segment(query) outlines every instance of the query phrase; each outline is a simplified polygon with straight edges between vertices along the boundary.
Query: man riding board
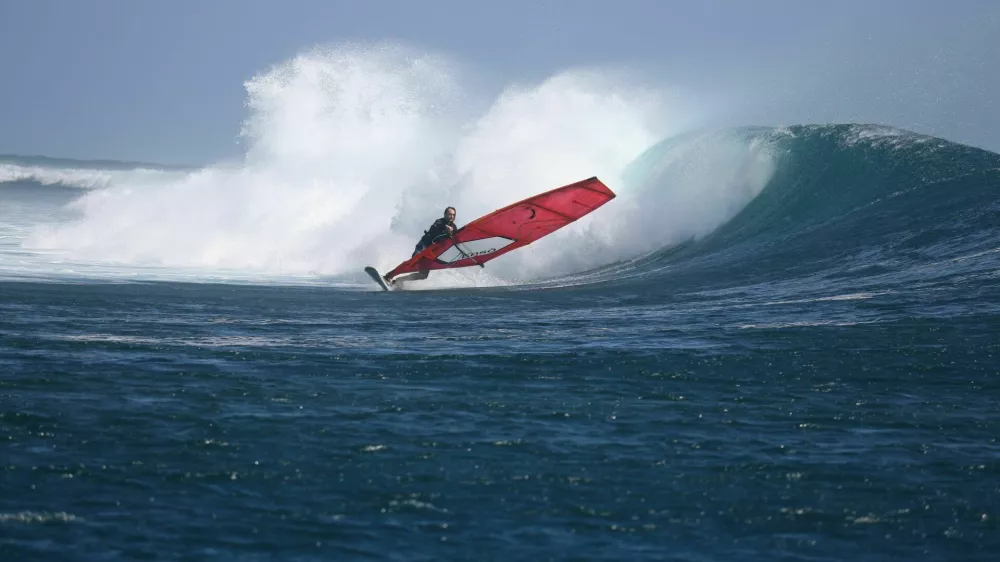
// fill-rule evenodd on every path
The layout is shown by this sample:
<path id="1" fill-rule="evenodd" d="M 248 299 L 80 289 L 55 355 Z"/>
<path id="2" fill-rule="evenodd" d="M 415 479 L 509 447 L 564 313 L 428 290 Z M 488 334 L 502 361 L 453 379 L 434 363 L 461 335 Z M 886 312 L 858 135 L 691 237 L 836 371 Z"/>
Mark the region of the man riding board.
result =
<path id="1" fill-rule="evenodd" d="M 450 206 L 445 209 L 443 216 L 435 221 L 425 232 L 416 245 L 411 258 L 436 242 L 443 238 L 452 236 L 458 229 L 454 222 L 456 215 L 456 209 Z M 403 282 L 423 280 L 427 279 L 429 275 L 429 270 L 421 270 L 421 271 L 400 277 L 394 280 L 386 276 L 383 277 L 388 284 L 393 285 L 399 283 L 401 287 Z"/>

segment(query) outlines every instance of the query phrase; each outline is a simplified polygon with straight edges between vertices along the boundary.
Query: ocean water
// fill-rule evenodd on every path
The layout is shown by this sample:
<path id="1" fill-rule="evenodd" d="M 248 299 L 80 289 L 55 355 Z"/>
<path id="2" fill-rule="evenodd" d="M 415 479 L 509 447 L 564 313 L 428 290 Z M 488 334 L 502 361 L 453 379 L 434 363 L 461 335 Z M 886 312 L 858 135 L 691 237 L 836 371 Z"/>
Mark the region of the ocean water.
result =
<path id="1" fill-rule="evenodd" d="M 680 134 L 654 124 L 657 109 L 644 92 L 605 88 L 592 76 L 560 75 L 532 89 L 509 89 L 464 129 L 431 107 L 453 86 L 437 62 L 404 63 L 391 54 L 339 56 L 307 54 L 249 82 L 246 161 L 199 168 L 3 156 L 0 166 L 0 560 L 681 560 L 685 561 L 996 560 L 1000 538 L 1000 154 L 887 127 L 853 124 L 734 129 Z M 550 237 L 477 269 L 434 273 L 420 290 L 381 293 L 360 269 L 398 264 L 445 201 L 460 208 L 459 224 L 524 196 L 596 174 L 620 195 L 605 207 Z"/>

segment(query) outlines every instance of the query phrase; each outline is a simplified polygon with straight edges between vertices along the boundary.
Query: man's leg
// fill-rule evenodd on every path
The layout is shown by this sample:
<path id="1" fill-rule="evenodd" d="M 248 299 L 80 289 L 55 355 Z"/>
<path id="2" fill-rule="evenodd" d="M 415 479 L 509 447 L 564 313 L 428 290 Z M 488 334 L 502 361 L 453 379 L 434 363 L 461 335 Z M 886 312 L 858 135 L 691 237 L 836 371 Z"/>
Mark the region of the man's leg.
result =
<path id="1" fill-rule="evenodd" d="M 405 275 L 395 278 L 392 282 L 393 285 L 402 289 L 405 283 L 416 281 L 424 280 L 428 278 L 430 271 L 428 270 L 423 270 L 415 273 Z"/>

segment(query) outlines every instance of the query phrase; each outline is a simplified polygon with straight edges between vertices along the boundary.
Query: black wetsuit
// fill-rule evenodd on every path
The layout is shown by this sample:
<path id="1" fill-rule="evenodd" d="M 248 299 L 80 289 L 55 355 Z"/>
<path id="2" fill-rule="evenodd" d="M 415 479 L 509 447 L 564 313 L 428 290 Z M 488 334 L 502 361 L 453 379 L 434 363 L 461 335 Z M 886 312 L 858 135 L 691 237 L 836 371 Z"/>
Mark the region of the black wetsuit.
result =
<path id="1" fill-rule="evenodd" d="M 416 246 L 413 255 L 415 255 L 441 238 L 448 235 L 447 225 L 453 228 L 453 234 L 457 229 L 454 223 L 444 218 L 438 218 L 424 234 Z"/>

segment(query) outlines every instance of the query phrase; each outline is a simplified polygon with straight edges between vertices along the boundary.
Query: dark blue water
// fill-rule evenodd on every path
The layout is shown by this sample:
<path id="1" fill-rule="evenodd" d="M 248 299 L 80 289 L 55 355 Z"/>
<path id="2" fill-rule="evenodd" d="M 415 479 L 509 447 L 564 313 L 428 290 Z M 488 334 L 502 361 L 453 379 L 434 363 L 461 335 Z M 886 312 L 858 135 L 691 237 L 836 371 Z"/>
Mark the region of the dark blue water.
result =
<path id="1" fill-rule="evenodd" d="M 772 181 L 741 213 L 705 238 L 561 282 L 506 288 L 388 293 L 325 288 L 206 284 L 15 281 L 0 285 L 0 560 L 995 560 L 1000 540 L 1000 155 L 921 136 L 864 138 L 855 127 L 800 127 L 774 141 L 785 154 Z M 653 162 L 669 142 L 646 155 Z"/>

